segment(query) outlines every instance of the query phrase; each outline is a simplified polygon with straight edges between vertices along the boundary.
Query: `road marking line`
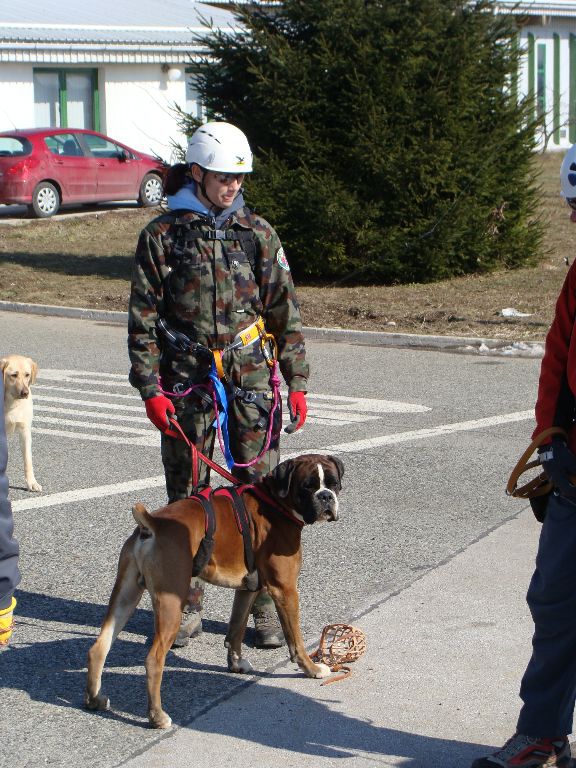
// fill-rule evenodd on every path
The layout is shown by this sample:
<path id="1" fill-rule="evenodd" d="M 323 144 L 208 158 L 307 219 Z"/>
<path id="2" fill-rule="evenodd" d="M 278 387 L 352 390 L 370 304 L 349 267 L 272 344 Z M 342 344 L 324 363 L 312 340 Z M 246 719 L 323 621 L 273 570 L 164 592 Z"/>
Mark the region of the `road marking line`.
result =
<path id="1" fill-rule="evenodd" d="M 91 441 L 113 443 L 116 445 L 124 445 L 150 447 L 160 447 L 160 431 L 150 431 L 149 437 L 138 437 L 130 438 L 119 435 L 91 435 L 83 433 L 40 427 L 33 427 L 33 433 L 45 434 L 69 438 L 76 438 L 85 441 Z"/>
<path id="2" fill-rule="evenodd" d="M 54 414 L 58 413 L 73 416 L 89 416 L 94 420 L 102 419 L 120 421 L 128 421 L 137 422 L 145 424 L 151 424 L 145 415 L 141 416 L 136 416 L 105 412 L 100 413 L 96 411 L 92 411 L 66 408 L 61 408 L 51 405 L 44 405 L 34 402 L 34 409 L 35 419 L 38 412 Z"/>
<path id="3" fill-rule="evenodd" d="M 94 430 L 99 430 L 128 433 L 134 435 L 144 435 L 148 436 L 152 434 L 153 427 L 150 423 L 150 428 L 142 429 L 136 427 L 107 424 L 101 421 L 97 423 L 88 423 L 84 420 L 65 419 L 61 418 L 45 416 L 41 414 L 34 417 L 36 421 L 42 423 L 77 427 L 81 429 Z M 100 418 L 106 418 L 106 414 L 102 414 Z"/>
<path id="4" fill-rule="evenodd" d="M 324 412 L 318 413 L 315 404 L 308 412 L 307 423 L 323 424 L 328 425 L 343 425 L 355 423 L 361 423 L 369 421 L 381 421 L 381 416 L 377 414 L 372 415 L 352 412 L 345 413 Z"/>
<path id="5" fill-rule="evenodd" d="M 73 378 L 77 378 L 88 376 L 103 379 L 109 379 L 127 383 L 127 374 L 108 373 L 100 371 L 96 372 L 92 371 L 60 369 L 52 369 L 42 368 L 39 374 L 39 380 L 46 378 L 54 380 L 66 380 L 71 377 Z"/>
<path id="6" fill-rule="evenodd" d="M 57 493 L 42 497 L 37 497 L 30 499 L 23 499 L 12 502 L 12 510 L 20 511 L 64 504 L 127 493 L 140 490 L 165 486 L 165 476 L 157 476 L 119 483 Z"/>
<path id="7" fill-rule="evenodd" d="M 76 398 L 64 398 L 42 395 L 37 401 L 41 403 L 47 402 L 66 403 L 85 406 L 98 407 L 105 409 L 136 411 L 142 413 L 143 407 L 141 400 L 139 405 L 129 405 L 95 401 L 75 399 Z M 82 394 L 91 394 L 86 392 L 85 392 Z M 98 393 L 99 396 L 104 393 Z"/>
<path id="8" fill-rule="evenodd" d="M 383 413 L 418 413 L 431 411 L 431 408 L 423 405 L 383 399 L 354 397 L 322 394 L 308 393 L 306 398 L 313 402 L 314 409 L 349 410 L 360 412 Z"/>
<path id="9" fill-rule="evenodd" d="M 357 452 L 387 445 L 408 442 L 494 426 L 534 419 L 534 410 L 528 410 L 433 427 L 387 435 L 371 439 L 366 439 L 286 454 L 283 458 L 290 458 L 303 453 L 325 453 L 332 454 Z M 159 487 L 164 484 L 164 476 L 157 476 L 127 482 L 70 491 L 32 498 L 12 501 L 12 510 L 17 511 L 41 508 L 142 490 L 148 488 Z M 52 430 L 40 429 L 36 431 L 52 434 L 67 434 Z M 136 437 L 130 444 L 141 444 Z M 126 442 L 126 438 L 119 438 L 118 442 Z M 97 435 L 85 439 L 98 439 Z"/>
<path id="10" fill-rule="evenodd" d="M 126 399 L 137 401 L 141 401 L 139 394 L 129 393 L 108 392 L 96 391 L 91 391 L 88 389 L 81 389 L 64 387 L 53 385 L 35 385 L 34 388 L 35 393 L 47 391 L 54 391 L 72 393 L 76 393 L 86 395 L 92 395 L 100 397 Z M 52 398 L 42 395 L 41 396 L 43 400 L 48 400 Z"/>
<path id="11" fill-rule="evenodd" d="M 333 445 L 326 449 L 326 452 L 344 453 L 368 450 L 386 445 L 408 442 L 466 431 L 470 431 L 487 427 L 527 420 L 534 419 L 534 410 L 528 410 L 462 422 L 442 425 L 418 430 L 404 432 Z"/>

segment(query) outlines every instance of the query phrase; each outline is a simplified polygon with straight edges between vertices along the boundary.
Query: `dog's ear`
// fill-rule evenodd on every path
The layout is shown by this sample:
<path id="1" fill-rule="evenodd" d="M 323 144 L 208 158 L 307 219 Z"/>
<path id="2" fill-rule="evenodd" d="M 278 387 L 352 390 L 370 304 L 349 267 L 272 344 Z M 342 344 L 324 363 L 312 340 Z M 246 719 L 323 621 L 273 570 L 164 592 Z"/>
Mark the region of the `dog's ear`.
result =
<path id="1" fill-rule="evenodd" d="M 288 459 L 279 464 L 271 473 L 274 479 L 276 486 L 276 491 L 279 497 L 284 498 L 288 495 L 291 481 L 295 468 L 295 461 Z"/>
<path id="2" fill-rule="evenodd" d="M 341 480 L 344 474 L 344 465 L 342 461 L 339 457 L 335 456 L 329 456 L 328 458 L 333 462 L 337 469 L 339 480 Z"/>
<path id="3" fill-rule="evenodd" d="M 6 380 L 5 371 L 9 364 L 9 360 L 7 358 L 4 358 L 0 359 L 0 370 L 2 373 L 4 381 Z"/>
<path id="4" fill-rule="evenodd" d="M 31 365 L 31 372 L 30 385 L 35 384 L 36 380 L 38 369 L 37 363 L 33 360 L 29 358 Z"/>

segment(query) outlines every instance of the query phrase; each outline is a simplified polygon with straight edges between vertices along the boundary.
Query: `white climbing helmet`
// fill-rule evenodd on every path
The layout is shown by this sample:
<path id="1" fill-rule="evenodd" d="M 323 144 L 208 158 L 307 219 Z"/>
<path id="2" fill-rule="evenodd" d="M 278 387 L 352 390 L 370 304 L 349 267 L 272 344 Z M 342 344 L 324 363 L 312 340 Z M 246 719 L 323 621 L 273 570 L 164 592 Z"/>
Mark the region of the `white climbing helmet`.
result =
<path id="1" fill-rule="evenodd" d="M 206 170 L 224 173 L 250 173 L 253 169 L 253 156 L 246 136 L 240 129 L 230 123 L 222 122 L 209 122 L 196 129 L 189 142 L 186 154 L 186 162 L 190 164 L 195 163 Z"/>
<path id="2" fill-rule="evenodd" d="M 565 198 L 576 198 L 576 144 L 573 144 L 566 153 L 563 160 L 560 171 L 561 191 L 561 196 Z"/>

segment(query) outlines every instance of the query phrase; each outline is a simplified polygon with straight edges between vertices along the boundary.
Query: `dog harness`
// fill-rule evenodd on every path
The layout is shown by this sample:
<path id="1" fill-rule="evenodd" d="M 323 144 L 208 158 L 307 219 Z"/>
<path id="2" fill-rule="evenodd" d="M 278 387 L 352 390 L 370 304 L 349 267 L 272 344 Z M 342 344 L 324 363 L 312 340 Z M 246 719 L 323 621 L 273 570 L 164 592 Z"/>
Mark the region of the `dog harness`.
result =
<path id="1" fill-rule="evenodd" d="M 231 505 L 239 533 L 243 537 L 245 563 L 248 573 L 245 579 L 245 586 L 250 591 L 256 591 L 260 589 L 258 573 L 255 569 L 254 554 L 252 544 L 251 521 L 242 497 L 242 493 L 245 488 L 237 489 L 233 487 L 220 487 L 216 489 L 206 488 L 188 498 L 201 502 L 204 511 L 205 519 L 205 533 L 193 561 L 192 576 L 198 576 L 206 566 L 212 555 L 214 544 L 214 536 L 216 529 L 216 518 L 212 500 L 218 496 L 227 498 Z"/>

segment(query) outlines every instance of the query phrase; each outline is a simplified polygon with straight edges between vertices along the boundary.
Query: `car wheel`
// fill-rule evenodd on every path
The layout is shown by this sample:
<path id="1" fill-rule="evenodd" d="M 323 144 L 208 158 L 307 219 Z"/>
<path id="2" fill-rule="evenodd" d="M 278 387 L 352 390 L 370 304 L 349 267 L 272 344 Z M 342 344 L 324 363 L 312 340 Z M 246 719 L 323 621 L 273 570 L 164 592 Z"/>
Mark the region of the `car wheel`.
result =
<path id="1" fill-rule="evenodd" d="M 147 207 L 158 205 L 162 199 L 163 193 L 162 181 L 158 175 L 153 173 L 147 173 L 141 182 L 138 201 L 142 206 Z"/>
<path id="2" fill-rule="evenodd" d="M 60 204 L 60 195 L 56 187 L 52 184 L 48 182 L 40 182 L 34 190 L 32 197 L 32 203 L 29 207 L 31 213 L 38 218 L 46 218 L 54 215 L 59 210 Z"/>

